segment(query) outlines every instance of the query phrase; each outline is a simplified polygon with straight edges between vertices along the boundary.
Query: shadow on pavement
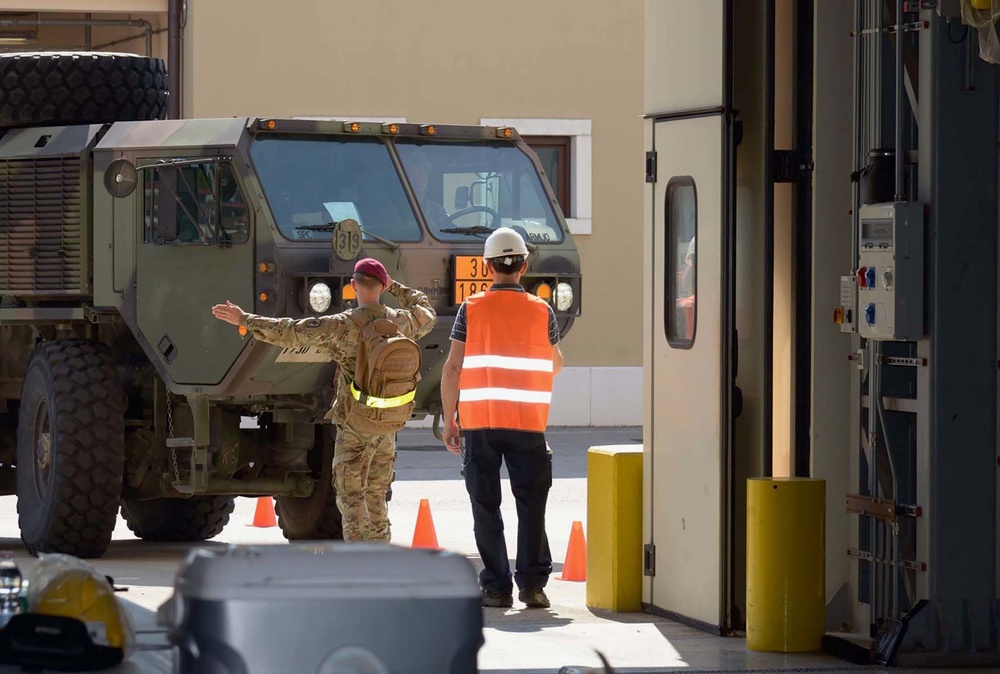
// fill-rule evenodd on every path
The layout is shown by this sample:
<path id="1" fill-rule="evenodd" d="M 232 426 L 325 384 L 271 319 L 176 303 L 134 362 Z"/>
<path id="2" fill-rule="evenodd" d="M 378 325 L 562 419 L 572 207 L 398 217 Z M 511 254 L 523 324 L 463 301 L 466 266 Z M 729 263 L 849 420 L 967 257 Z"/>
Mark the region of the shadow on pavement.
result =
<path id="1" fill-rule="evenodd" d="M 562 616 L 550 609 L 530 609 L 525 607 L 516 600 L 516 593 L 514 607 L 509 609 L 496 609 L 490 608 L 484 609 L 484 628 L 491 628 L 502 632 L 519 633 L 531 633 L 567 625 L 573 622 L 572 618 Z"/>

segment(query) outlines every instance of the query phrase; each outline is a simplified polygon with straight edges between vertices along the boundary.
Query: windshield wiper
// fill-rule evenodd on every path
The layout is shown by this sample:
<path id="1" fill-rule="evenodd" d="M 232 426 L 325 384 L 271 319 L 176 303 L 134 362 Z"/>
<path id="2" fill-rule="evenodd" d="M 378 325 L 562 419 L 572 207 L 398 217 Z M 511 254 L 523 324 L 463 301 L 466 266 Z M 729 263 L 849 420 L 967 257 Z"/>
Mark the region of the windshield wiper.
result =
<path id="1" fill-rule="evenodd" d="M 437 231 L 444 233 L 450 233 L 470 235 L 488 235 L 496 231 L 492 228 L 481 225 L 471 225 L 473 226 L 444 228 Z M 525 244 L 529 251 L 533 252 L 537 250 L 537 246 L 529 241 L 525 240 Z"/>
<path id="2" fill-rule="evenodd" d="M 333 232 L 340 222 L 330 222 L 325 224 L 315 225 L 301 225 L 294 228 L 296 230 L 303 230 L 323 232 Z M 387 246 L 391 249 L 395 251 L 399 249 L 400 245 L 395 242 L 362 229 L 363 235 L 371 238 Z"/>
<path id="3" fill-rule="evenodd" d="M 451 233 L 473 235 L 488 234 L 492 234 L 495 230 L 492 228 L 481 225 L 471 225 L 473 226 L 443 228 L 439 230 L 442 233 Z"/>

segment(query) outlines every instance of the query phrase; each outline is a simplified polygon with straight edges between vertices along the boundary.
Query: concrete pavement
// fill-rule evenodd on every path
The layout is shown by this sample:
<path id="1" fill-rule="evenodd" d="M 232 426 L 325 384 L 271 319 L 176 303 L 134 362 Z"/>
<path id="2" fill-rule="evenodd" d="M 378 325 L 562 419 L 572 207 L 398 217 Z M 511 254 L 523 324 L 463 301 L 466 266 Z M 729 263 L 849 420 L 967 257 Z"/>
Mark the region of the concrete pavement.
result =
<path id="1" fill-rule="evenodd" d="M 558 580 L 573 521 L 586 522 L 586 450 L 593 445 L 641 443 L 641 428 L 593 429 L 554 428 L 547 435 L 553 451 L 554 482 L 550 496 L 547 523 L 555 569 L 547 590 L 553 605 L 550 610 L 527 610 L 516 600 L 513 609 L 485 609 L 485 644 L 478 657 L 482 674 L 554 672 L 563 665 L 600 665 L 594 649 L 602 650 L 619 672 L 662 671 L 675 668 L 691 674 L 707 671 L 745 670 L 762 671 L 854 671 L 839 660 L 821 655 L 790 656 L 747 652 L 742 639 L 712 637 L 688 627 L 646 614 L 614 614 L 586 609 L 584 583 Z M 467 555 L 474 565 L 479 565 L 472 533 L 471 511 L 460 472 L 460 459 L 444 450 L 428 429 L 406 429 L 399 435 L 396 482 L 390 509 L 394 543 L 406 546 L 411 542 L 420 498 L 429 499 L 440 546 Z M 140 630 L 152 632 L 141 635 L 141 640 L 154 646 L 162 641 L 154 621 L 153 611 L 172 594 L 173 575 L 189 546 L 143 543 L 135 538 L 120 519 L 109 553 L 93 564 L 129 590 L 120 596 L 131 603 Z M 214 543 L 264 544 L 285 542 L 278 528 L 250 528 L 256 501 L 241 497 L 228 527 Z M 33 563 L 20 546 L 14 497 L 1 497 L 0 502 L 0 549 L 13 549 L 25 572 Z M 169 654 L 161 650 L 140 653 L 120 672 L 169 672 Z M 516 515 L 508 481 L 504 480 L 503 512 L 510 556 L 516 555 Z"/>

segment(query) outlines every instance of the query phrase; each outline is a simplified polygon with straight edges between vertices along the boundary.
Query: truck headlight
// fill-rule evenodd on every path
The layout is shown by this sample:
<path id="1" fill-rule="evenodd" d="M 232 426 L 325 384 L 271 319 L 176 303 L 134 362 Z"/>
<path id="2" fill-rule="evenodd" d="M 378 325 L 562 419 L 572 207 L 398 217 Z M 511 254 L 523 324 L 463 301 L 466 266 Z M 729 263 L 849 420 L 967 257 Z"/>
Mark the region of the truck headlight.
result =
<path id="1" fill-rule="evenodd" d="M 326 311 L 330 308 L 332 300 L 332 295 L 331 290 L 328 285 L 322 282 L 316 282 L 311 287 L 309 293 L 309 302 L 311 309 L 317 313 L 322 313 Z"/>
<path id="2" fill-rule="evenodd" d="M 555 302 L 557 310 L 563 312 L 569 310 L 573 302 L 573 290 L 570 284 L 563 282 L 559 282 L 556 287 Z"/>

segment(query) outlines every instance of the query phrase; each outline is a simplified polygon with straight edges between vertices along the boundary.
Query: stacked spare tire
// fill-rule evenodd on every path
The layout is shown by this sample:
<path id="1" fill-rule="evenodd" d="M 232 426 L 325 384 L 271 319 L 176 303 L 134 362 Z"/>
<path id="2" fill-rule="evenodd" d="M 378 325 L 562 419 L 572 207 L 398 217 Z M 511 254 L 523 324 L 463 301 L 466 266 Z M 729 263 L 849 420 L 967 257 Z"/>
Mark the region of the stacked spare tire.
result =
<path id="1" fill-rule="evenodd" d="M 76 124 L 97 124 L 121 121 L 136 121 L 165 119 L 168 107 L 167 74 L 163 60 L 127 54 L 75 52 L 0 54 L 0 127 Z"/>

